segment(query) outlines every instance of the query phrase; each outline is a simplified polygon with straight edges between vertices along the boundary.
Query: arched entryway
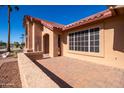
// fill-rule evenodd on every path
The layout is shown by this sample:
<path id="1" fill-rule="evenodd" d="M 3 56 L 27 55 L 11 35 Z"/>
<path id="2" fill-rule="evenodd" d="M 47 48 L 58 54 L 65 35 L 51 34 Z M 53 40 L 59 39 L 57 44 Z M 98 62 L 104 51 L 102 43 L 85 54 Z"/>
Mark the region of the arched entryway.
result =
<path id="1" fill-rule="evenodd" d="M 49 35 L 47 34 L 46 33 L 43 37 L 43 48 L 44 54 L 48 54 L 49 52 Z"/>

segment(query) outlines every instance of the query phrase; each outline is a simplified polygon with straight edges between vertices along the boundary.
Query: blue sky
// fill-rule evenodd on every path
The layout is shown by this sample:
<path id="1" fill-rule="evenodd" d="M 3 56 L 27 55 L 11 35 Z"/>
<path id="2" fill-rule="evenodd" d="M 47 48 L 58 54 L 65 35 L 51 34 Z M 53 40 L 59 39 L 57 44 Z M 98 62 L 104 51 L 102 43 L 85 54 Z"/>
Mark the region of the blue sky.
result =
<path id="1" fill-rule="evenodd" d="M 35 5 L 29 6 L 31 5 L 24 5 L 26 6 L 19 5 L 20 10 L 19 11 L 15 11 L 15 9 L 12 13 L 11 11 L 11 42 L 12 42 L 16 41 L 21 42 L 21 38 L 20 40 L 21 34 L 25 32 L 25 29 L 23 27 L 23 19 L 24 15 L 29 15 L 35 17 L 41 18 L 46 20 L 55 22 L 66 25 L 67 24 L 68 24 L 81 19 L 82 18 L 84 18 L 91 15 L 104 10 L 108 8 L 107 7 L 102 5 L 82 5 L 78 6 L 80 5 L 71 6 L 67 5 L 69 6 L 54 6 L 50 5 L 46 6 L 40 5 L 42 6 Z M 7 42 L 8 27 L 7 20 L 8 20 L 7 17 L 7 6 L 3 6 L 5 7 L 0 7 L 0 40 L 5 41 L 3 42 Z M 12 7 L 14 7 L 13 5 Z"/>

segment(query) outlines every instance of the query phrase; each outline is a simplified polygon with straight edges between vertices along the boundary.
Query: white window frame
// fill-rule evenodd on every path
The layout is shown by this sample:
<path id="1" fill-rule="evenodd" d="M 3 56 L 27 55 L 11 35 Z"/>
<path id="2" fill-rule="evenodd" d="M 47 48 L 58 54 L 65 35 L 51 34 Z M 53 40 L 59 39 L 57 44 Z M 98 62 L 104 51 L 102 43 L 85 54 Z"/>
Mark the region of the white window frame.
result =
<path id="1" fill-rule="evenodd" d="M 73 33 L 74 35 L 72 38 L 73 38 L 73 41 L 71 41 L 71 42 L 73 42 L 73 49 L 71 49 L 72 51 L 81 51 L 81 52 L 94 52 L 94 53 L 99 53 L 100 52 L 100 38 L 99 39 L 98 41 L 99 41 L 99 45 L 97 47 L 99 48 L 99 51 L 98 52 L 96 52 L 96 50 L 95 50 L 95 45 L 94 45 L 94 50 L 93 51 L 90 51 L 91 48 L 90 43 L 92 41 L 90 40 L 91 33 L 90 32 L 91 29 L 99 28 L 99 31 L 100 31 L 100 27 L 89 28 L 89 29 L 83 30 L 83 31 L 86 31 L 87 30 L 88 31 L 88 51 L 85 50 L 85 49 L 87 46 L 85 46 L 85 42 L 84 45 L 82 46 L 82 44 L 80 43 L 80 46 L 78 47 L 76 46 L 77 48 L 80 48 L 76 50 L 76 48 L 75 48 L 75 42 L 76 40 L 75 40 L 76 38 L 75 38 L 75 32 L 82 32 L 82 31 L 75 31 L 75 32 L 70 32 L 69 34 L 72 34 Z M 85 32 L 83 37 L 84 37 L 84 40 L 82 41 L 87 42 L 85 41 Z M 79 42 L 81 42 L 82 39 L 81 38 L 81 36 L 80 36 L 80 41 Z M 81 47 L 83 47 L 84 48 L 83 51 L 82 50 Z M 94 36 L 94 39 L 93 40 L 95 40 L 94 43 L 96 40 L 95 40 L 95 36 Z M 100 37 L 100 32 L 99 32 L 99 37 Z M 79 37 L 78 35 L 77 37 Z M 71 46 L 69 45 L 69 47 Z M 70 48 L 69 49 L 70 50 Z M 80 33 L 81 34 L 81 33 Z M 95 35 L 95 34 L 94 34 Z M 78 39 L 78 38 L 77 38 Z M 69 41 L 70 42 L 70 41 Z M 71 45 L 72 46 L 72 45 Z"/>

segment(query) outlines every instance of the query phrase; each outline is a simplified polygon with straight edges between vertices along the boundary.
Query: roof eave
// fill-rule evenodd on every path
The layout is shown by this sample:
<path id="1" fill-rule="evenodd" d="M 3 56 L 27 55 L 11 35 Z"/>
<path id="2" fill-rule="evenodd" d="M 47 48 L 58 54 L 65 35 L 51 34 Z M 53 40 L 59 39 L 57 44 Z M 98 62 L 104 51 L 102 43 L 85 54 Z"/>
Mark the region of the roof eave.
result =
<path id="1" fill-rule="evenodd" d="M 93 20 L 86 21 L 89 19 L 85 20 L 83 20 L 85 21 L 81 23 L 76 25 L 74 24 L 75 25 L 71 24 L 70 27 L 68 24 L 68 28 L 66 25 L 63 29 L 63 31 L 71 30 L 72 29 L 77 28 L 81 26 L 87 25 L 91 23 L 99 21 L 104 19 L 109 18 L 115 15 L 111 14 L 113 13 L 109 13 L 104 16 L 99 18 L 96 18 Z M 110 12 L 111 12 L 111 11 L 110 10 Z"/>

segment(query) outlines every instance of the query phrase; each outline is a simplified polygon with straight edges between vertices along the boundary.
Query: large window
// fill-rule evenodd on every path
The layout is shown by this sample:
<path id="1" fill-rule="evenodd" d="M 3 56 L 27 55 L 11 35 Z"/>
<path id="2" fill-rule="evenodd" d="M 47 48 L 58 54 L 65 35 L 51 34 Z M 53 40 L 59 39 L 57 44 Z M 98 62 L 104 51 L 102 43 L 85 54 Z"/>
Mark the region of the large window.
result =
<path id="1" fill-rule="evenodd" d="M 92 28 L 94 29 L 90 29 L 82 31 L 81 31 L 70 33 L 69 34 L 69 49 L 72 50 L 78 51 L 93 52 L 99 52 L 99 28 Z"/>

